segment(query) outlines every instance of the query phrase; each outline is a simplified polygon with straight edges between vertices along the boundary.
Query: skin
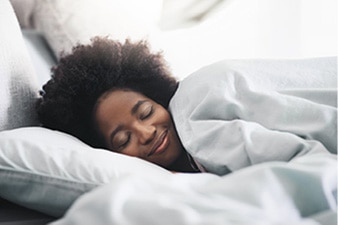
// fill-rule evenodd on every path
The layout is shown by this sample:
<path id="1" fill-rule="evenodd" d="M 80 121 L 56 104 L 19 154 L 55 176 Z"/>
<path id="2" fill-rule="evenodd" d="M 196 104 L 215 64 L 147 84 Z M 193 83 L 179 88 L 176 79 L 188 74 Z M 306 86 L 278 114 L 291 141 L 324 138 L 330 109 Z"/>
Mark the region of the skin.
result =
<path id="1" fill-rule="evenodd" d="M 140 93 L 129 90 L 118 89 L 103 94 L 99 99 L 96 105 L 96 109 L 94 114 L 96 125 L 100 134 L 103 138 L 108 149 L 123 154 L 137 157 L 175 171 L 191 171 L 191 168 L 182 145 L 179 139 L 169 112 L 163 107 Z"/>

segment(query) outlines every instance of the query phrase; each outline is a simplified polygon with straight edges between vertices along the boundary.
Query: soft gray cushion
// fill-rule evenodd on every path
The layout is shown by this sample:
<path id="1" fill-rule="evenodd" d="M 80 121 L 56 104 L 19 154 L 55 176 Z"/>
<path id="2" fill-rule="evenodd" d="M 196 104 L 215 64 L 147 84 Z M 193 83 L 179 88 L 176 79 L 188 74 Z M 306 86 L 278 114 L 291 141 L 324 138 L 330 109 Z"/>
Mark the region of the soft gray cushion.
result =
<path id="1" fill-rule="evenodd" d="M 48 81 L 51 77 L 51 69 L 56 63 L 56 59 L 53 53 L 45 39 L 41 33 L 31 29 L 22 29 L 23 37 L 32 60 L 38 79 L 39 85 L 40 87 Z"/>
<path id="2" fill-rule="evenodd" d="M 38 0 L 10 0 L 11 3 L 17 16 L 19 23 L 22 28 L 31 28 L 33 27 L 32 20 L 32 14 L 37 1 Z"/>
<path id="3" fill-rule="evenodd" d="M 0 131 L 3 130 L 32 125 L 36 125 L 37 123 L 34 107 L 38 92 L 38 88 L 36 75 L 29 57 L 13 8 L 8 0 L 2 0 L 0 3 L 0 32 L 1 36 L 0 47 Z"/>
<path id="4" fill-rule="evenodd" d="M 123 40 L 128 37 L 132 39 L 141 39 L 147 37 L 150 32 L 155 28 L 160 16 L 162 5 L 162 0 L 145 0 L 141 1 L 137 0 L 71 0 L 44 0 L 42 1 L 37 1 L 33 11 L 32 18 L 35 28 L 42 32 L 57 57 L 59 57 L 61 52 L 69 53 L 73 46 L 79 43 L 87 44 L 93 36 L 108 36 L 114 39 Z"/>

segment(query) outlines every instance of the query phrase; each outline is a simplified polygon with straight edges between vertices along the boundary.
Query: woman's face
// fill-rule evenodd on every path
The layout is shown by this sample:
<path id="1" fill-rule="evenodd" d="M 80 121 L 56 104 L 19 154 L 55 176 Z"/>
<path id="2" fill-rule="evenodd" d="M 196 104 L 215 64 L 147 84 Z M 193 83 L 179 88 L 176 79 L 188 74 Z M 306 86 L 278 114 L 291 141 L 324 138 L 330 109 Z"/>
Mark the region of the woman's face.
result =
<path id="1" fill-rule="evenodd" d="M 114 90 L 103 95 L 98 101 L 95 114 L 95 118 L 98 129 L 100 133 L 104 138 L 107 147 L 112 151 L 132 156 L 138 157 L 161 166 L 166 167 L 173 163 L 177 159 L 181 153 L 183 148 L 178 137 L 169 112 L 163 107 L 140 93 L 128 90 Z"/>

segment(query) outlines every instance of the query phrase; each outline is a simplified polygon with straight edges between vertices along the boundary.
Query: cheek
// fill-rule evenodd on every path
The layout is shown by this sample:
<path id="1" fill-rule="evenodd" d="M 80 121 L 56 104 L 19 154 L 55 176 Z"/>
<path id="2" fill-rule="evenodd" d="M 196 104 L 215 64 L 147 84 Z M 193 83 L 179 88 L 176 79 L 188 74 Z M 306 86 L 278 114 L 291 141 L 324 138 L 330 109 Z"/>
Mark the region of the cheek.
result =
<path id="1" fill-rule="evenodd" d="M 165 124 L 172 125 L 172 120 L 170 114 L 165 109 L 161 109 L 158 114 L 158 118 L 160 122 L 161 120 L 161 123 Z"/>

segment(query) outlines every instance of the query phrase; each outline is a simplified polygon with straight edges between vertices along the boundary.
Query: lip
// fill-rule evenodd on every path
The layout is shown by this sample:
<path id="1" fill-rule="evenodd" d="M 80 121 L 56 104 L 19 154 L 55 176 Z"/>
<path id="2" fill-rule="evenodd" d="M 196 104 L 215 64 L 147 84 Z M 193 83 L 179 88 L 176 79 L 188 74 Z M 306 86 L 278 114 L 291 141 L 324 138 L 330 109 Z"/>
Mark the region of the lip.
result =
<path id="1" fill-rule="evenodd" d="M 168 146 L 169 142 L 168 130 L 166 130 L 160 134 L 152 148 L 149 154 L 148 153 L 148 157 L 153 155 L 162 153 Z"/>

